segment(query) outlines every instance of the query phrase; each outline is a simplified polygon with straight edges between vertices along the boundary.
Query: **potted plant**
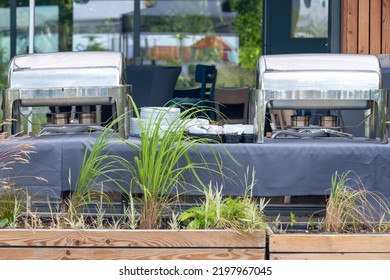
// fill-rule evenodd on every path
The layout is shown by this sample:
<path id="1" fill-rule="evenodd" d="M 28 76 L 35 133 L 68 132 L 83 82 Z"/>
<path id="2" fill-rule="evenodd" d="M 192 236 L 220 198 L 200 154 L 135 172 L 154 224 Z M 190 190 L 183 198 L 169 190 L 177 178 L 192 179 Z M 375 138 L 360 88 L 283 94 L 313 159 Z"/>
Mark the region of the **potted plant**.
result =
<path id="1" fill-rule="evenodd" d="M 360 179 L 352 177 L 350 172 L 339 174 L 336 172 L 332 177 L 330 194 L 327 203 L 325 211 L 325 217 L 316 224 L 316 230 L 310 230 L 314 227 L 313 223 L 304 231 L 298 233 L 284 229 L 280 230 L 274 228 L 273 233 L 270 234 L 269 239 L 270 259 L 278 260 L 293 259 L 390 259 L 390 238 L 389 203 L 386 199 L 375 193 L 365 189 Z M 353 187 L 348 184 L 352 183 Z"/>
<path id="2" fill-rule="evenodd" d="M 183 259 L 265 259 L 265 230 L 254 230 L 246 235 L 234 228 L 193 230 L 174 225 L 184 222 L 173 218 L 167 224 L 163 217 L 176 217 L 177 213 L 167 214 L 172 203 L 176 203 L 178 198 L 185 193 L 186 187 L 184 172 L 190 172 L 197 178 L 196 170 L 208 168 L 207 162 L 192 163 L 187 156 L 188 150 L 196 148 L 197 142 L 206 143 L 204 139 L 190 138 L 184 133 L 190 117 L 196 111 L 186 111 L 180 114 L 180 122 L 173 122 L 163 131 L 152 128 L 153 124 L 162 127 L 165 111 L 154 119 L 155 123 L 143 124 L 135 106 L 135 113 L 140 123 L 141 133 L 138 145 L 119 138 L 112 142 L 126 144 L 132 151 L 136 151 L 136 157 L 127 159 L 110 154 L 110 146 L 112 138 L 117 136 L 113 134 L 110 126 L 94 139 L 94 145 L 86 151 L 76 186 L 67 199 L 62 213 L 52 213 L 49 225 L 31 222 L 39 217 L 30 214 L 27 220 L 30 229 L 12 229 L 8 228 L 0 230 L 0 255 L 10 259 Z M 101 205 L 104 200 L 110 203 L 109 196 L 105 192 L 103 185 L 108 182 L 114 184 L 127 195 L 128 204 L 124 212 L 113 217 L 105 214 Z M 132 178 L 127 188 L 123 183 L 113 179 L 112 172 L 128 172 Z M 84 212 L 87 205 L 96 205 L 98 210 L 94 216 Z M 141 190 L 142 196 L 133 196 L 134 188 Z M 199 190 L 202 190 L 203 181 L 199 180 Z M 179 160 L 187 163 L 178 165 Z"/>

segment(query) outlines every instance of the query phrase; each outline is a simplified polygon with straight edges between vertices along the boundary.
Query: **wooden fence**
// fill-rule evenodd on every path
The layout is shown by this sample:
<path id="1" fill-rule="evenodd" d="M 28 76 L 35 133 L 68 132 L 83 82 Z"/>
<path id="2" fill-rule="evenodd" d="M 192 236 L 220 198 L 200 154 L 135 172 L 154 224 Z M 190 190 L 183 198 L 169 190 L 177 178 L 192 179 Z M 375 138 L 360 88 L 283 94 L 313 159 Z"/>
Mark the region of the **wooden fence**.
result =
<path id="1" fill-rule="evenodd" d="M 390 0 L 342 0 L 342 53 L 375 54 L 390 54 Z"/>

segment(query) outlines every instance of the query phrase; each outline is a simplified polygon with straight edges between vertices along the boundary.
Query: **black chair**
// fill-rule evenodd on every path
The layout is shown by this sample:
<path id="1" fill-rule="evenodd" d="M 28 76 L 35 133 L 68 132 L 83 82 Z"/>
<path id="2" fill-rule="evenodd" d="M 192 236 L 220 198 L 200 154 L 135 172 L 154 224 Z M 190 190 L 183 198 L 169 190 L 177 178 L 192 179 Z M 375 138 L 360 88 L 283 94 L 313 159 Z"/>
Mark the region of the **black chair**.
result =
<path id="1" fill-rule="evenodd" d="M 173 98 L 167 103 L 167 106 L 175 105 L 181 107 L 202 106 L 210 110 L 205 109 L 209 118 L 212 120 L 215 120 L 214 104 L 214 96 L 215 86 L 217 75 L 217 70 L 215 65 L 209 65 L 197 64 L 195 68 L 195 81 L 201 84 L 199 87 L 183 88 L 179 88 L 175 89 Z"/>
<path id="2" fill-rule="evenodd" d="M 181 67 L 175 66 L 163 66 L 141 65 L 127 65 L 126 69 L 127 79 L 127 83 L 132 85 L 133 99 L 138 108 L 144 107 L 157 106 L 157 107 L 164 106 L 172 97 L 174 90 L 176 84 L 181 71 Z"/>
<path id="3" fill-rule="evenodd" d="M 248 118 L 249 96 L 249 87 L 226 87 L 222 88 L 215 88 L 215 105 L 217 113 L 216 116 L 216 121 L 229 124 L 248 124 Z"/>

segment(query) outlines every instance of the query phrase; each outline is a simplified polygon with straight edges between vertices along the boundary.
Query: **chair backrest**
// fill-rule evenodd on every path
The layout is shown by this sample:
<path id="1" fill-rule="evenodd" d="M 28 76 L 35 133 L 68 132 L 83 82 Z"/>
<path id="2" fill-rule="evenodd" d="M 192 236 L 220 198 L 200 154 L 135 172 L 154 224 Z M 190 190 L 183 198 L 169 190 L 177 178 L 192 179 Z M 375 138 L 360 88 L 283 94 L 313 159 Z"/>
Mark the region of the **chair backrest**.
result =
<path id="1" fill-rule="evenodd" d="M 210 101 L 214 101 L 214 96 L 215 86 L 217 75 L 217 70 L 215 65 L 209 65 L 197 64 L 195 70 L 195 80 L 196 82 L 201 83 L 201 88 L 200 97 L 202 100 L 209 99 Z M 206 93 L 208 92 L 210 93 L 207 97 Z"/>
<path id="2" fill-rule="evenodd" d="M 176 98 L 200 98 L 201 87 L 199 86 L 196 86 L 192 87 L 178 87 L 174 89 L 173 97 Z"/>
<path id="3" fill-rule="evenodd" d="M 247 124 L 248 122 L 249 93 L 249 87 L 228 87 L 220 88 L 216 87 L 215 90 L 215 94 L 214 99 L 215 103 L 215 107 L 217 111 L 216 117 L 216 121 L 220 122 L 236 124 Z M 242 110 L 238 112 L 237 110 Z"/>

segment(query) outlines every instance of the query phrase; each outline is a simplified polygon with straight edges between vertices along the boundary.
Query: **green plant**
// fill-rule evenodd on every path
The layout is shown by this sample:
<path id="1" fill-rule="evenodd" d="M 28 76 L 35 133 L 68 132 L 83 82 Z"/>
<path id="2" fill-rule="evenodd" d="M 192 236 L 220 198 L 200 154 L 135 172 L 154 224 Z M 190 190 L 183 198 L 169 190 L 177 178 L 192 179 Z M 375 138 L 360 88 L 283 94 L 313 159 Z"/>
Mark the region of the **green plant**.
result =
<path id="1" fill-rule="evenodd" d="M 197 174 L 197 170 L 202 169 L 208 169 L 209 165 L 204 159 L 200 152 L 198 154 L 200 159 L 199 163 L 192 162 L 188 155 L 189 151 L 197 152 L 197 148 L 196 144 L 200 142 L 206 143 L 206 140 L 200 138 L 198 139 L 188 137 L 185 132 L 188 126 L 190 119 L 200 113 L 203 109 L 194 107 L 185 109 L 173 120 L 169 123 L 166 123 L 166 119 L 172 107 L 165 107 L 165 109 L 156 110 L 155 114 L 147 124 L 142 123 L 138 109 L 133 101 L 134 112 L 138 120 L 141 132 L 139 146 L 124 140 L 127 145 L 137 153 L 132 160 L 128 161 L 125 165 L 132 177 L 129 189 L 123 189 L 123 192 L 139 206 L 140 210 L 140 228 L 152 229 L 159 228 L 163 214 L 168 210 L 171 203 L 178 199 L 179 195 L 185 193 L 187 184 L 184 174 L 190 172 L 201 186 L 203 185 Z M 139 197 L 134 197 L 130 195 L 138 190 L 143 194 Z M 215 158 L 218 163 L 218 158 L 216 154 Z"/>
<path id="2" fill-rule="evenodd" d="M 176 230 L 180 228 L 180 224 L 179 217 L 180 213 L 175 213 L 173 210 L 171 216 L 171 217 L 169 221 L 168 220 L 168 225 L 170 229 Z"/>
<path id="3" fill-rule="evenodd" d="M 262 29 L 262 21 L 258 19 L 261 18 L 262 12 L 262 5 L 263 1 L 253 0 L 229 0 L 231 7 L 238 12 L 236 22 L 236 27 L 240 42 L 239 58 L 240 64 L 243 68 L 255 70 L 256 66 L 256 62 L 258 58 L 261 54 L 262 50 L 261 51 L 262 33 L 258 31 Z"/>
<path id="4" fill-rule="evenodd" d="M 283 227 L 280 215 L 280 212 L 274 219 L 272 222 L 272 227 L 276 230 L 280 232 L 283 232 Z"/>
<path id="5" fill-rule="evenodd" d="M 96 205 L 95 203 L 96 213 L 95 217 L 93 217 L 92 222 L 95 228 L 100 228 L 100 229 L 105 227 L 105 224 L 107 220 L 106 217 L 106 211 L 104 208 L 104 190 L 103 186 L 101 186 L 101 190 L 99 195 L 100 197 L 99 201 L 97 201 Z"/>
<path id="6" fill-rule="evenodd" d="M 311 218 L 310 218 L 308 222 L 308 229 L 310 230 L 314 230 L 316 228 L 316 224 L 314 220 Z"/>
<path id="7" fill-rule="evenodd" d="M 190 229 L 224 229 L 228 228 L 240 231 L 260 229 L 266 229 L 266 218 L 264 212 L 264 210 L 268 202 L 262 197 L 258 202 L 252 195 L 252 190 L 255 182 L 253 180 L 252 183 L 247 187 L 244 195 L 236 197 L 224 197 L 222 194 L 222 186 L 213 188 L 210 182 L 208 189 L 204 189 L 204 201 L 198 206 L 185 210 L 179 217 L 180 221 L 184 224 L 185 228 Z"/>
<path id="8" fill-rule="evenodd" d="M 70 201 L 67 205 L 67 215 L 62 218 L 62 223 L 66 226 L 72 229 L 83 229 L 88 228 L 88 224 L 84 216 L 80 212 L 79 214 L 78 210 L 72 205 Z"/>
<path id="9" fill-rule="evenodd" d="M 125 216 L 127 219 L 127 223 L 126 223 L 130 229 L 136 229 L 138 226 L 140 219 L 140 215 L 136 209 L 134 204 L 134 200 L 131 193 L 129 193 L 129 200 L 130 204 L 124 211 Z"/>
<path id="10" fill-rule="evenodd" d="M 10 188 L 6 188 L 1 192 L 0 197 L 0 220 L 2 221 L 12 228 L 15 228 L 17 225 L 18 219 L 25 213 L 26 197 L 24 194 L 16 190 Z"/>
<path id="11" fill-rule="evenodd" d="M 0 228 L 2 228 L 6 226 L 9 222 L 7 218 L 3 218 L 5 219 L 1 219 L 0 222 Z"/>
<path id="12" fill-rule="evenodd" d="M 86 205 L 93 203 L 99 203 L 103 200 L 109 203 L 111 202 L 108 196 L 105 192 L 104 185 L 110 182 L 116 184 L 120 183 L 112 178 L 113 173 L 122 171 L 124 169 L 119 165 L 124 159 L 118 156 L 109 153 L 109 149 L 107 149 L 109 142 L 115 135 L 112 127 L 116 124 L 112 123 L 107 127 L 106 126 L 95 140 L 91 149 L 87 148 L 85 151 L 82 163 L 80 169 L 78 179 L 74 188 L 66 202 L 67 214 L 68 222 L 73 221 L 80 220 L 80 215 Z M 69 174 L 69 184 L 71 181 L 71 174 Z"/>
<path id="13" fill-rule="evenodd" d="M 196 107 L 185 109 L 177 118 L 167 125 L 166 119 L 172 107 L 166 107 L 162 110 L 149 123 L 144 124 L 140 117 L 139 111 L 130 96 L 135 115 L 137 116 L 141 132 L 139 143 L 122 139 L 114 133 L 111 128 L 127 115 L 120 116 L 99 134 L 95 140 L 92 147 L 86 149 L 77 182 L 67 201 L 67 213 L 63 220 L 69 227 L 77 227 L 85 222 L 80 216 L 85 205 L 95 203 L 97 196 L 101 201 L 104 190 L 96 187 L 103 186 L 107 183 L 115 184 L 129 199 L 131 205 L 125 211 L 124 227 L 153 229 L 161 226 L 162 218 L 172 203 L 178 199 L 179 195 L 185 193 L 187 185 L 184 174 L 189 172 L 202 187 L 203 182 L 198 178 L 197 171 L 202 169 L 220 173 L 222 166 L 219 162 L 219 158 L 215 153 L 216 169 L 210 169 L 210 164 L 206 162 L 201 153 L 197 151 L 197 143 L 207 143 L 207 139 L 197 139 L 188 137 L 185 132 L 192 118 L 201 112 L 203 108 Z M 126 159 L 109 153 L 109 144 L 117 141 L 111 141 L 114 137 L 118 137 L 117 139 L 133 150 L 131 154 L 137 153 L 133 158 Z M 115 172 L 127 172 L 131 177 L 130 184 L 128 188 L 120 181 L 114 180 L 112 176 Z M 191 162 L 188 152 L 196 152 L 201 162 Z M 95 222 L 101 226 L 103 220 Z"/>
<path id="14" fill-rule="evenodd" d="M 293 228 L 295 224 L 296 220 L 295 217 L 296 217 L 295 213 L 291 212 L 290 213 L 290 226 Z"/>
<path id="15" fill-rule="evenodd" d="M 27 195 L 14 187 L 13 180 L 15 179 L 12 175 L 7 176 L 5 175 L 12 172 L 15 164 L 28 164 L 29 162 L 30 155 L 34 153 L 34 148 L 33 144 L 21 142 L 17 140 L 23 138 L 22 136 L 14 135 L 8 136 L 6 132 L 0 133 L 0 169 L 2 173 L 2 178 L 0 178 L 0 227 L 3 227 L 7 225 L 11 227 L 16 227 L 19 219 L 24 213 L 26 210 Z M 43 177 L 36 176 L 28 179 L 35 179 L 41 181 L 46 181 Z"/>
<path id="16" fill-rule="evenodd" d="M 349 171 L 341 174 L 333 173 L 332 177 L 330 194 L 326 206 L 326 215 L 320 226 L 321 231 L 336 232 L 360 232 L 364 231 L 373 232 L 380 232 L 389 229 L 389 219 L 390 211 L 388 207 L 389 203 L 385 198 L 375 193 L 365 189 L 359 177 L 355 174 L 355 178 L 351 176 L 351 172 Z M 353 187 L 348 186 L 347 183 L 352 183 Z"/>

